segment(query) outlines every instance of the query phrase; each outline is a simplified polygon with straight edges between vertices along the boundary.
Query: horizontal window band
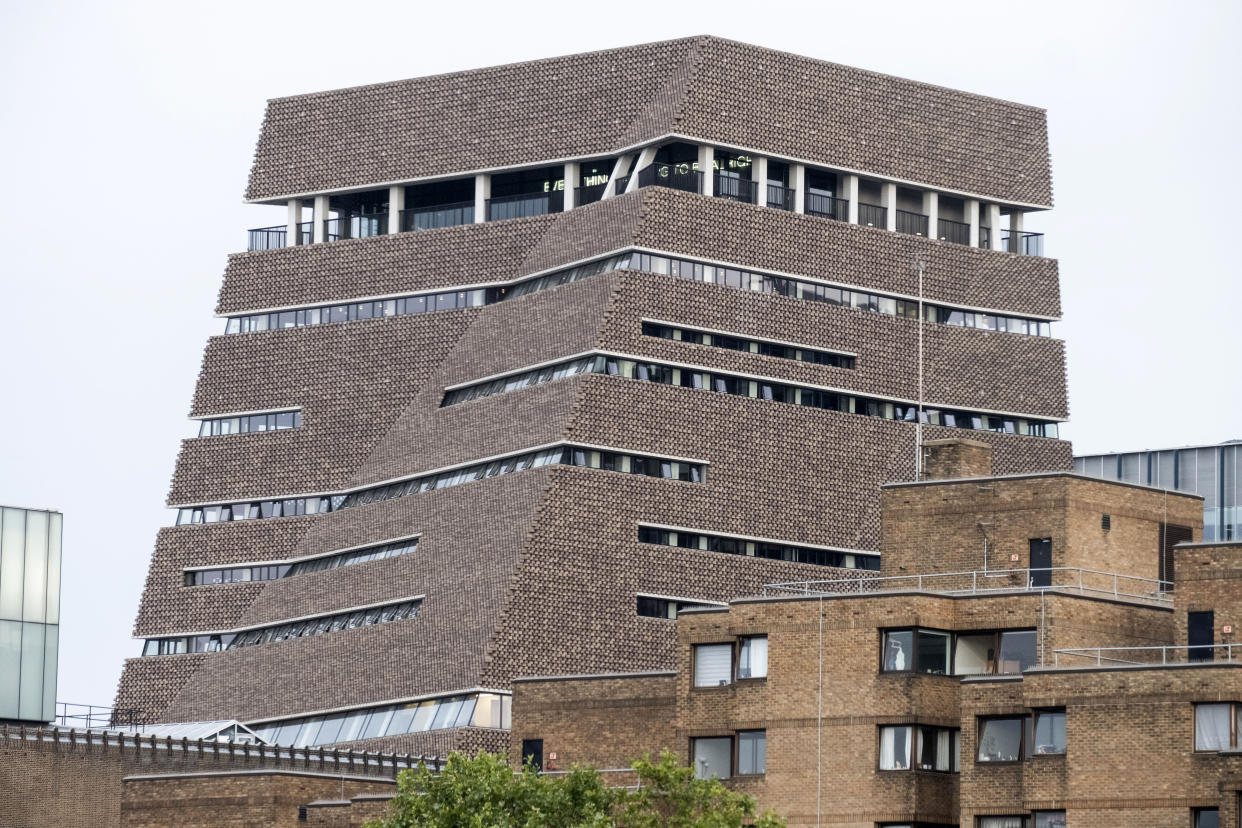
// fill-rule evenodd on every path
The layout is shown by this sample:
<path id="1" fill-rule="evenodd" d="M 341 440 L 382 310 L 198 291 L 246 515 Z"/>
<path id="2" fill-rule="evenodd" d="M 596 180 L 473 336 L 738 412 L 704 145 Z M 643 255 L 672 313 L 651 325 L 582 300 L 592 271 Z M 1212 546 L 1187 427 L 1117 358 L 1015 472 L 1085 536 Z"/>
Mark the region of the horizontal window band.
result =
<path id="1" fill-rule="evenodd" d="M 817 350 L 838 355 L 858 358 L 858 353 L 837 349 L 763 337 L 732 331 L 722 330 L 657 318 L 642 317 L 640 323 L 669 327 L 726 337 L 731 337 L 793 348 Z"/>
<path id="2" fill-rule="evenodd" d="M 142 655 L 147 656 L 194 653 L 210 653 L 304 637 L 313 636 L 417 617 L 424 595 L 416 597 L 293 619 L 276 623 L 229 630 L 150 638 L 145 640 Z"/>
<path id="3" fill-rule="evenodd" d="M 744 335 L 704 331 L 700 329 L 667 323 L 652 322 L 644 320 L 641 324 L 641 335 L 672 341 L 682 342 L 738 352 L 853 370 L 856 364 L 856 356 L 807 346 L 778 344 L 771 341 L 751 338 Z"/>
<path id="4" fill-rule="evenodd" d="M 509 731 L 511 724 L 511 694 L 498 692 L 476 692 L 467 694 L 444 695 L 407 702 L 365 706 L 337 712 L 273 720 L 249 726 L 267 743 L 287 747 L 308 747 L 461 727 L 478 727 Z"/>
<path id="5" fill-rule="evenodd" d="M 584 374 L 603 375 L 821 409 L 844 413 L 972 430 L 1055 438 L 1057 434 L 1056 420 L 1015 413 L 961 409 L 927 401 L 921 405 L 912 400 L 861 394 L 847 390 L 643 357 L 601 351 L 560 362 L 549 363 L 536 370 L 521 370 L 483 382 L 456 386 L 442 397 L 441 406 L 447 407 Z"/>
<path id="6" fill-rule="evenodd" d="M 302 424 L 302 415 L 300 409 L 242 415 L 206 418 L 201 418 L 198 437 L 232 435 L 250 433 L 257 433 L 300 428 Z"/>
<path id="7" fill-rule="evenodd" d="M 715 607 L 727 608 L 727 604 L 719 602 L 640 593 L 636 595 L 636 614 L 641 617 L 659 618 L 665 620 L 675 620 L 681 611 L 690 608 Z"/>
<path id="8" fill-rule="evenodd" d="M 807 542 L 796 542 L 785 539 L 762 536 L 746 535 L 730 532 L 714 530 L 708 530 L 692 527 L 658 523 L 647 521 L 638 521 L 638 527 L 643 528 L 716 536 L 742 541 L 762 543 L 794 545 L 815 549 L 865 556 L 880 557 L 881 553 L 875 550 L 834 546 Z"/>
<path id="9" fill-rule="evenodd" d="M 409 554 L 417 550 L 418 536 L 410 539 L 366 546 L 360 548 L 286 562 L 246 565 L 222 568 L 218 567 L 198 568 L 184 572 L 185 586 L 200 586 L 273 580 L 359 564 Z"/>
<path id="10" fill-rule="evenodd" d="M 443 289 L 437 292 L 421 292 L 389 297 L 284 308 L 226 317 L 226 335 L 480 307 L 542 291 L 615 270 L 635 270 L 747 290 L 917 319 L 919 298 L 901 294 L 869 290 L 807 277 L 703 261 L 639 248 L 634 249 L 534 275 L 478 287 Z M 1036 315 L 1017 316 L 1002 311 L 956 305 L 923 299 L 924 320 L 942 324 L 1040 336 L 1051 336 L 1050 322 L 1056 318 Z"/>
<path id="11" fill-rule="evenodd" d="M 703 531 L 667 529 L 639 523 L 637 535 L 638 542 L 662 546 L 829 567 L 875 571 L 880 569 L 880 555 L 837 550 L 825 547 L 780 541 L 753 539 Z"/>
<path id="12" fill-rule="evenodd" d="M 555 444 L 551 446 L 457 466 L 444 470 L 337 494 L 309 497 L 235 501 L 215 504 L 184 505 L 177 508 L 176 525 L 214 523 L 326 513 L 476 481 L 549 465 L 576 466 L 695 483 L 705 482 L 707 463 L 579 444 Z"/>
<path id="13" fill-rule="evenodd" d="M 415 533 L 405 536 L 390 538 L 374 541 L 303 557 L 287 558 L 240 562 L 228 566 L 274 566 L 292 564 L 301 561 L 309 561 L 324 557 L 330 557 L 372 548 L 383 545 L 395 544 L 403 542 L 418 542 L 421 538 L 421 533 Z M 182 568 L 185 573 L 223 568 L 221 563 L 211 565 L 189 566 Z"/>

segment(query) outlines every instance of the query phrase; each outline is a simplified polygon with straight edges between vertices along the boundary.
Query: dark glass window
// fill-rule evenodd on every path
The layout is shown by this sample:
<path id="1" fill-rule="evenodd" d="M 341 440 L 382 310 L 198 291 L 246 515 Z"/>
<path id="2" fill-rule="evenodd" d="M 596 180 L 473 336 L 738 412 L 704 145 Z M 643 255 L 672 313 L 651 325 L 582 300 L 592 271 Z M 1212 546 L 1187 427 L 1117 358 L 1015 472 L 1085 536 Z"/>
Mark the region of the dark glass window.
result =
<path id="1" fill-rule="evenodd" d="M 1033 715 L 1033 732 L 1029 753 L 1034 756 L 1066 754 L 1066 713 L 1063 709 L 1037 710 Z"/>
<path id="2" fill-rule="evenodd" d="M 1022 757 L 1023 734 L 1025 723 L 1025 716 L 986 718 L 979 720 L 977 761 L 981 763 L 992 762 L 1018 762 Z"/>

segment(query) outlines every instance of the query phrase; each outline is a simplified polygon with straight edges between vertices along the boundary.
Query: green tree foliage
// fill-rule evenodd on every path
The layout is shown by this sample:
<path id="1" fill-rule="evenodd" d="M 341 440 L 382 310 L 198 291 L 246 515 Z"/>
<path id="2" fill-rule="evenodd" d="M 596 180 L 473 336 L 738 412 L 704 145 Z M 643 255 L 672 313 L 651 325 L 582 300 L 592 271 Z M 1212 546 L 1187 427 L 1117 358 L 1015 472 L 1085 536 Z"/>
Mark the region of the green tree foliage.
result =
<path id="1" fill-rule="evenodd" d="M 397 794 L 387 817 L 372 824 L 370 828 L 741 828 L 744 824 L 764 828 L 783 828 L 784 820 L 770 812 L 755 818 L 753 798 L 727 789 L 719 780 L 695 780 L 692 768 L 681 766 L 667 749 L 654 763 L 647 757 L 632 764 L 639 783 L 636 789 L 610 787 L 596 770 L 576 766 L 566 774 L 540 776 L 530 765 L 514 774 L 503 755 L 481 753 L 473 759 L 454 753 L 438 775 L 424 766 L 400 773 Z"/>

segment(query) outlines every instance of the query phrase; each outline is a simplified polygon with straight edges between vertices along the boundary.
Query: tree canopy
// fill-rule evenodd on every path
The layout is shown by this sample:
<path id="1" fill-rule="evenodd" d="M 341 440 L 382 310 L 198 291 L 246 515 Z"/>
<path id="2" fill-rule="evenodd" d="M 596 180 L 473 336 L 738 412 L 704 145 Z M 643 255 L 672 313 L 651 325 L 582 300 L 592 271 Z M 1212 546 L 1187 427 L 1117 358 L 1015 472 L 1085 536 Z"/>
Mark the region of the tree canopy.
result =
<path id="1" fill-rule="evenodd" d="M 578 766 L 561 775 L 540 774 L 529 764 L 515 774 L 503 755 L 482 753 L 473 758 L 453 753 L 439 774 L 423 766 L 400 773 L 397 793 L 385 818 L 371 824 L 370 828 L 741 828 L 744 824 L 764 828 L 782 828 L 785 820 L 769 812 L 756 817 L 753 797 L 731 791 L 717 779 L 696 779 L 692 768 L 680 765 L 672 752 L 665 750 L 655 762 L 646 756 L 631 765 L 638 782 L 637 787 L 611 787 L 595 769 Z"/>

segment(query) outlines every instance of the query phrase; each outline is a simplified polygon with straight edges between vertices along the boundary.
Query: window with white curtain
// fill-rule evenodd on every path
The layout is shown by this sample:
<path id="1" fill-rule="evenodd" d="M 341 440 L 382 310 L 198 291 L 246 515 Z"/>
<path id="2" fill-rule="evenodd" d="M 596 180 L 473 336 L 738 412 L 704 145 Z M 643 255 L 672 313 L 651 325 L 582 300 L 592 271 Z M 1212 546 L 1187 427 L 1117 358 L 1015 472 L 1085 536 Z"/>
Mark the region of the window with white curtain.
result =
<path id="1" fill-rule="evenodd" d="M 912 728 L 908 726 L 885 726 L 880 728 L 880 747 L 879 770 L 910 770 L 910 757 Z"/>
<path id="2" fill-rule="evenodd" d="M 916 760 L 915 765 L 918 769 L 945 772 L 959 772 L 959 744 L 960 730 L 939 727 L 921 726 L 916 729 L 917 742 L 915 754 Z"/>
<path id="3" fill-rule="evenodd" d="M 711 687 L 729 685 L 732 679 L 732 662 L 733 644 L 700 644 L 694 647 L 694 687 Z"/>
<path id="4" fill-rule="evenodd" d="M 1230 703 L 1206 703 L 1195 705 L 1195 750 L 1200 751 L 1215 751 L 1226 750 L 1236 744 L 1235 728 L 1236 716 L 1234 712 L 1235 705 Z"/>
<path id="5" fill-rule="evenodd" d="M 738 679 L 744 679 L 766 678 L 767 674 L 768 648 L 768 640 L 766 636 L 757 636 L 743 639 L 741 644 L 738 668 Z"/>
<path id="6" fill-rule="evenodd" d="M 1029 828 L 1029 822 L 1026 816 L 1019 815 L 1017 816 L 986 816 L 977 818 L 977 828 Z"/>

